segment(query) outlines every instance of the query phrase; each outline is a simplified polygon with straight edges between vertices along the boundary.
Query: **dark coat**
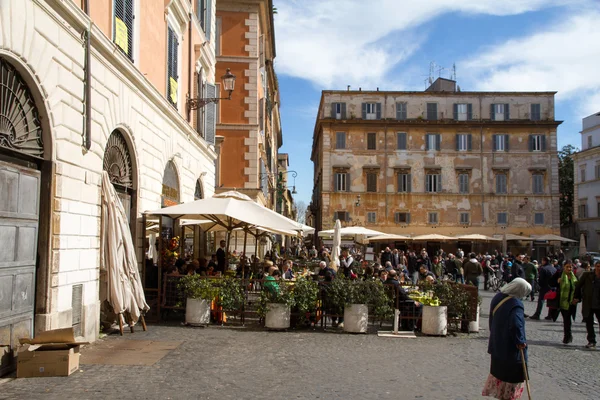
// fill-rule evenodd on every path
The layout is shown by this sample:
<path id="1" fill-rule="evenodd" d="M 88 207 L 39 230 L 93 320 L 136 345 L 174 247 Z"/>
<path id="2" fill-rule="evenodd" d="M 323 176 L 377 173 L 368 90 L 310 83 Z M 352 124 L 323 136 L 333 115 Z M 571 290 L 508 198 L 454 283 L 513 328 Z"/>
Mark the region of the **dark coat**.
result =
<path id="1" fill-rule="evenodd" d="M 540 291 L 543 292 L 547 291 L 551 288 L 550 282 L 553 276 L 556 272 L 556 268 L 555 268 L 550 264 L 546 264 L 539 269 L 538 274 L 538 282 L 540 287 Z"/>
<path id="2" fill-rule="evenodd" d="M 381 255 L 380 259 L 381 263 L 381 265 L 385 266 L 386 262 L 389 261 L 391 262 L 392 260 L 392 254 L 393 253 L 384 251 Z"/>
<path id="3" fill-rule="evenodd" d="M 524 313 L 524 306 L 520 299 L 511 298 L 505 302 L 493 313 L 494 308 L 508 295 L 499 292 L 492 300 L 490 307 L 489 327 L 490 333 L 488 348 L 488 352 L 494 358 L 504 361 L 515 363 L 521 363 L 521 354 L 516 344 L 526 343 L 526 339 Z M 527 348 L 524 348 L 524 354 L 527 362 Z"/>
<path id="4" fill-rule="evenodd" d="M 575 291 L 575 298 L 582 302 L 582 314 L 585 319 L 589 316 L 592 309 L 593 295 L 593 287 L 595 279 L 597 279 L 594 271 L 588 271 L 583 274 L 577 284 Z"/>

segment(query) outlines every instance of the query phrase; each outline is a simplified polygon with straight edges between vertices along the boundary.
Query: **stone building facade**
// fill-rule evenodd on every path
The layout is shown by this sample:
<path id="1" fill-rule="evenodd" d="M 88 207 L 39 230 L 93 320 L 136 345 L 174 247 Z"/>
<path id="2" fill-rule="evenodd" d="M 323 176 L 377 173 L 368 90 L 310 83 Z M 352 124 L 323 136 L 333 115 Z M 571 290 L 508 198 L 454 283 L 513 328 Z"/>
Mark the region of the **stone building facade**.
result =
<path id="1" fill-rule="evenodd" d="M 143 262 L 142 212 L 159 208 L 166 203 L 191 201 L 198 192 L 209 197 L 214 191 L 215 161 L 217 157 L 214 147 L 215 124 L 199 123 L 186 106 L 186 98 L 200 96 L 205 88 L 214 87 L 215 65 L 214 47 L 215 2 L 113 0 L 76 1 L 40 0 L 4 0 L 0 7 L 0 57 L 2 101 L 0 109 L 0 239 L 9 249 L 0 258 L 0 326 L 0 343 L 12 345 L 1 349 L 9 356 L 18 339 L 43 330 L 74 326 L 77 334 L 93 342 L 99 333 L 99 303 L 101 231 L 101 172 L 107 170 L 129 214 L 138 252 L 138 261 Z M 3 355 L 1 373 L 9 369 L 12 359 Z M 217 107 L 204 111 L 214 116 Z"/>
<path id="2" fill-rule="evenodd" d="M 574 155 L 574 180 L 575 184 L 574 193 L 575 205 L 574 221 L 577 225 L 578 231 L 584 235 L 587 250 L 593 252 L 600 252 L 600 113 L 595 113 L 583 119 L 583 128 L 581 132 L 581 151 Z"/>
<path id="3" fill-rule="evenodd" d="M 560 122 L 554 119 L 554 92 L 462 92 L 457 90 L 455 81 L 440 79 L 424 92 L 349 91 L 323 91 L 316 120 L 311 158 L 314 164 L 314 185 L 310 218 L 317 230 L 331 229 L 338 218 L 346 225 L 360 225 L 388 233 L 415 235 L 434 233 L 453 236 L 467 233 L 537 235 L 559 232 L 557 135 L 556 131 Z"/>
<path id="4" fill-rule="evenodd" d="M 219 152 L 226 157 L 226 164 L 220 163 L 217 181 L 217 192 L 237 190 L 246 194 L 260 204 L 275 210 L 276 202 L 275 190 L 277 170 L 278 150 L 283 144 L 281 123 L 279 111 L 279 89 L 273 63 L 276 55 L 273 19 L 273 5 L 271 0 L 218 0 L 217 5 L 216 23 L 217 37 L 217 77 L 224 73 L 228 67 L 237 77 L 236 89 L 237 95 L 232 101 L 221 101 L 218 114 L 217 134 L 224 138 Z"/>

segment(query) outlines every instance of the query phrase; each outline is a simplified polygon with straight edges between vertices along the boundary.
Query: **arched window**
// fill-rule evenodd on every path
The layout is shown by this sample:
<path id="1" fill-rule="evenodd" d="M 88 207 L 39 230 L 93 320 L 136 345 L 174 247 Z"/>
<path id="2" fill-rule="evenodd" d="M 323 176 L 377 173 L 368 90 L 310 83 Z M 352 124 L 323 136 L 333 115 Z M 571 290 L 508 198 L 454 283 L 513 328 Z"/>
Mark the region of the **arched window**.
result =
<path id="1" fill-rule="evenodd" d="M 198 200 L 203 199 L 203 195 L 202 184 L 199 178 L 196 183 L 194 196 L 194 200 Z"/>
<path id="2" fill-rule="evenodd" d="M 179 204 L 180 200 L 179 181 L 178 174 L 175 165 L 173 161 L 169 161 L 166 165 L 163 178 L 162 197 L 161 203 L 162 207 L 166 207 L 174 205 Z"/>
<path id="3" fill-rule="evenodd" d="M 39 158 L 43 158 L 44 150 L 42 136 L 42 128 L 39 119 L 38 111 L 31 93 L 21 76 L 8 62 L 0 57 L 0 147 Z"/>
<path id="4" fill-rule="evenodd" d="M 124 208 L 131 228 L 131 215 L 135 213 L 134 171 L 128 145 L 122 133 L 118 130 L 114 130 L 109 137 L 106 146 L 103 161 L 103 170 L 107 172 L 110 180 L 114 187 L 119 197 Z"/>

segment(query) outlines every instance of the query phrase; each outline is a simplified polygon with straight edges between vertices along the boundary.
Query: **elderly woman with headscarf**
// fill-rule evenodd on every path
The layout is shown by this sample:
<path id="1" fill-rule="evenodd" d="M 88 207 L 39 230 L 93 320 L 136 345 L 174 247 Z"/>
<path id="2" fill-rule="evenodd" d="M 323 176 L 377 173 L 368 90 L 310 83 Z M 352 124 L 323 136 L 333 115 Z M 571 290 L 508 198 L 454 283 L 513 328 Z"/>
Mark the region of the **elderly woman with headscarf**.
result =
<path id="1" fill-rule="evenodd" d="M 524 307 L 521 300 L 531 292 L 531 285 L 525 280 L 521 278 L 515 278 L 512 282 L 503 287 L 500 292 L 492 300 L 490 308 L 489 324 L 490 334 L 488 348 L 488 352 L 491 356 L 491 365 L 490 372 L 481 395 L 502 399 L 520 399 L 523 392 L 523 384 L 525 377 L 522 363 L 527 361 L 526 337 L 525 330 Z M 523 361 L 521 354 L 525 357 Z"/>

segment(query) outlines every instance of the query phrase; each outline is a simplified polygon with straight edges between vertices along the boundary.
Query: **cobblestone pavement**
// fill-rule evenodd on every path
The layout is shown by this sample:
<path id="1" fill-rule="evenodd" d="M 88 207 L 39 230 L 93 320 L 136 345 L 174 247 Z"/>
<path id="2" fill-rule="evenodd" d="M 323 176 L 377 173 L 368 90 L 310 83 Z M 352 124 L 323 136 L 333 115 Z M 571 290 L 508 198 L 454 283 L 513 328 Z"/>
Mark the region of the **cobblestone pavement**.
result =
<path id="1" fill-rule="evenodd" d="M 375 335 L 352 335 L 333 332 L 307 331 L 272 332 L 240 328 L 190 328 L 178 326 L 149 326 L 149 331 L 110 337 L 104 340 L 180 340 L 183 344 L 152 366 L 81 365 L 81 370 L 68 377 L 53 378 L 9 379 L 0 385 L 0 399 L 281 399 L 481 399 L 481 389 L 489 369 L 489 358 L 487 354 L 487 315 L 492 294 L 485 291 L 481 324 L 482 331 L 478 334 L 410 339 L 380 338 Z M 537 399 L 590 399 L 599 397 L 600 389 L 599 373 L 600 351 L 585 351 L 585 328 L 578 317 L 573 329 L 575 338 L 573 345 L 562 346 L 562 322 L 527 321 L 527 331 L 530 349 L 530 374 L 533 397 Z M 532 314 L 536 303 L 526 301 L 526 312 Z"/>

